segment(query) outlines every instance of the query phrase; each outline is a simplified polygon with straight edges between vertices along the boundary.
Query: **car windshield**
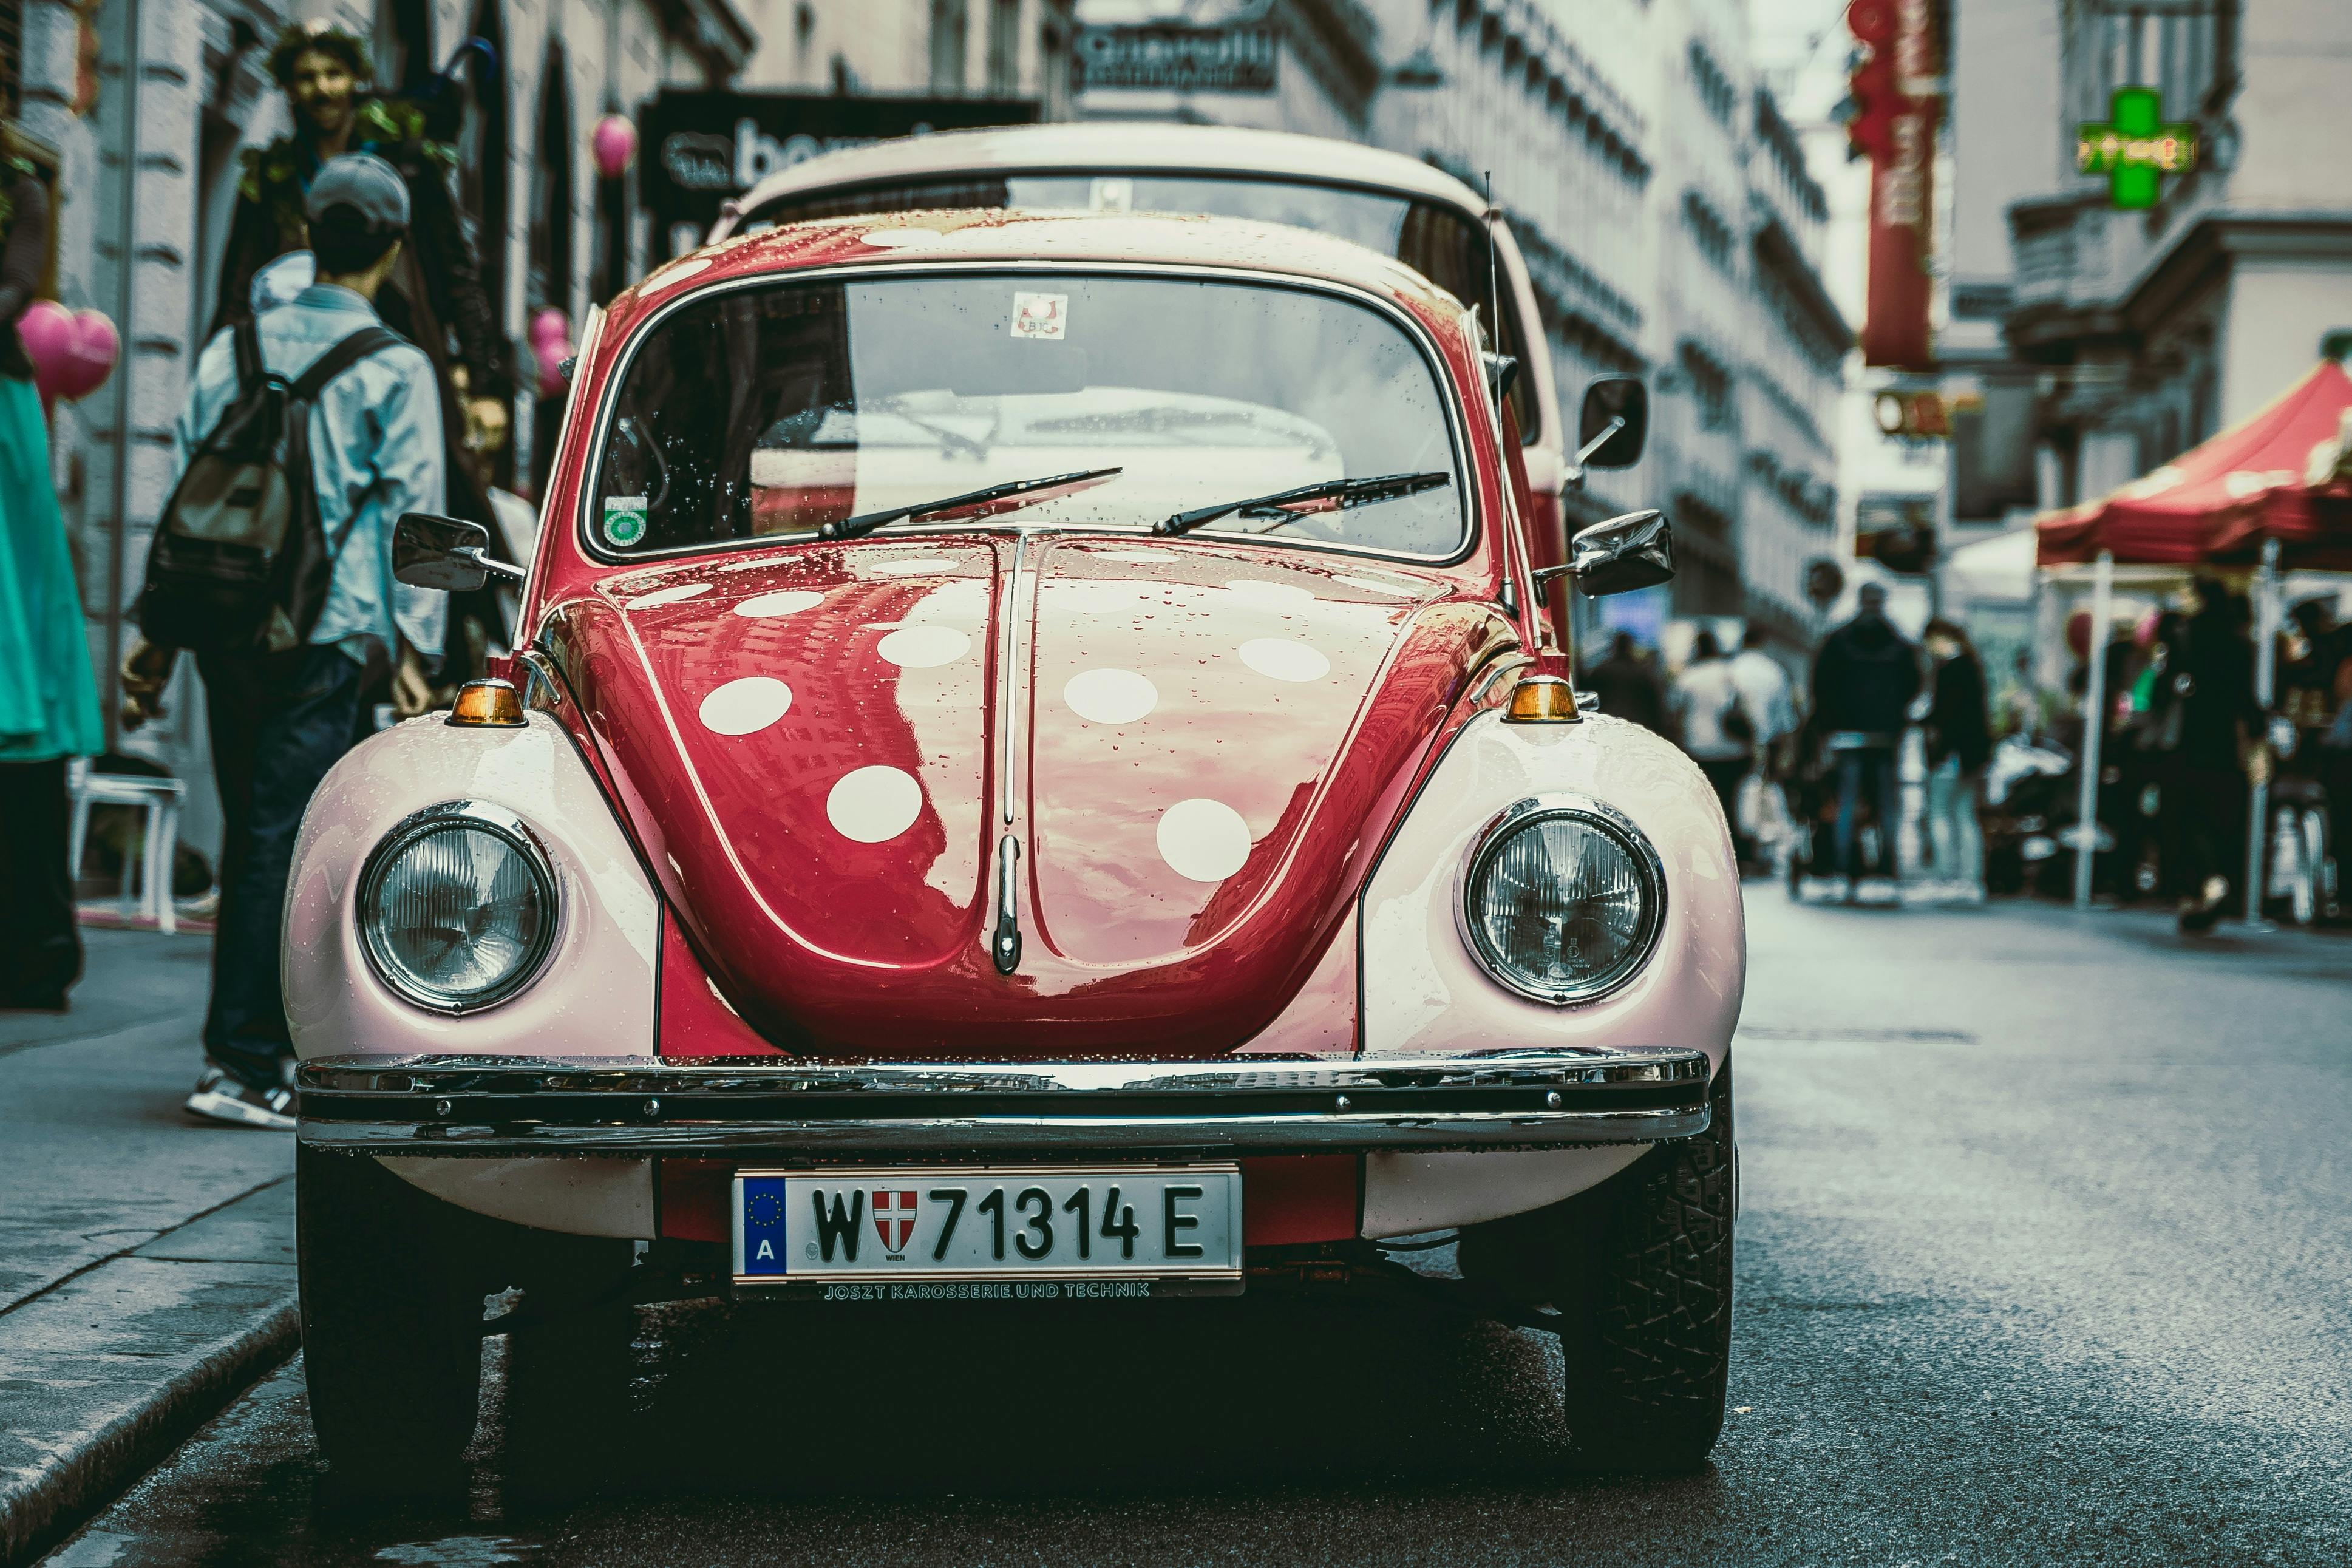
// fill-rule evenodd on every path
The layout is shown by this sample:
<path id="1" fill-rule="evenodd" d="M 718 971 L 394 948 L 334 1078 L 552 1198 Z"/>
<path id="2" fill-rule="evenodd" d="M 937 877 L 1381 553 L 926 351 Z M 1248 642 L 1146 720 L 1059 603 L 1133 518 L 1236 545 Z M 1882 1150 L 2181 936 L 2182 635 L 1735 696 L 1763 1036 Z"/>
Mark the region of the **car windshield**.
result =
<path id="1" fill-rule="evenodd" d="M 737 232 L 760 232 L 782 224 L 863 214 L 932 209 L 1003 208 L 1202 214 L 1284 224 L 1337 235 L 1399 259 L 1468 304 L 1488 298 L 1490 261 L 1487 236 L 1475 221 L 1454 208 L 1367 190 L 1259 177 L 1140 172 L 1127 173 L 1021 173 L 908 183 L 789 194 L 754 207 L 746 214 Z M 1543 434 L 1532 376 L 1520 376 L 1508 394 L 1524 440 L 1532 444 Z M 1525 359 L 1515 301 L 1504 298 L 1496 346 L 1499 352 Z"/>
<path id="2" fill-rule="evenodd" d="M 629 555 L 756 539 L 813 538 L 824 525 L 1037 477 L 1119 469 L 1100 482 L 1048 495 L 1016 513 L 1021 524 L 1141 530 L 1185 510 L 1333 481 L 1431 470 L 1453 480 L 1382 504 L 1269 518 L 1236 514 L 1202 530 L 1443 559 L 1458 551 L 1466 532 L 1454 442 L 1431 361 L 1393 319 L 1362 304 L 1308 288 L 1175 277 L 974 272 L 764 285 L 710 292 L 666 315 L 627 361 L 592 493 L 589 528 L 603 549 Z M 878 538 L 924 523 L 886 524 Z"/>

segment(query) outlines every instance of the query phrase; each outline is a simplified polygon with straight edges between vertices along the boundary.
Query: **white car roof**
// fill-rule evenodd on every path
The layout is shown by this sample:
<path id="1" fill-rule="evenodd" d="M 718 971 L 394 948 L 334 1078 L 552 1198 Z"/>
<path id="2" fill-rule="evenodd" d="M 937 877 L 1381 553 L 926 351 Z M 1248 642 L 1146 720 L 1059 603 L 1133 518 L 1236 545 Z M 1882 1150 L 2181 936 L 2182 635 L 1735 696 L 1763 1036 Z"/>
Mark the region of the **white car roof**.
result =
<path id="1" fill-rule="evenodd" d="M 983 172 L 1100 173 L 1107 172 L 1152 171 L 1230 174 L 1367 188 L 1439 203 L 1483 218 L 1487 204 L 1465 183 L 1405 155 L 1347 141 L 1272 131 L 1138 121 L 1081 121 L 940 132 L 890 140 L 820 155 L 764 178 L 737 200 L 737 211 L 748 213 L 778 198 L 814 191 L 893 183 Z M 732 228 L 731 214 L 713 229 L 713 238 Z"/>

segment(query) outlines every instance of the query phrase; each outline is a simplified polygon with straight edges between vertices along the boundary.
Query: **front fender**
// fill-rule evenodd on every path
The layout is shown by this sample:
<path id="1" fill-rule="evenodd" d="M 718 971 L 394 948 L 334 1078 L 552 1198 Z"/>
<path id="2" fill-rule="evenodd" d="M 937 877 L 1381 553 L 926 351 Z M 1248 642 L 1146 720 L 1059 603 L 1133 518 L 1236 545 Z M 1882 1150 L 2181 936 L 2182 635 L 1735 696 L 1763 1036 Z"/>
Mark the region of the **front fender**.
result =
<path id="1" fill-rule="evenodd" d="M 1469 720 L 1430 778 L 1372 875 L 1361 904 L 1364 1054 L 1425 1054 L 1512 1047 L 1699 1048 L 1718 1071 L 1726 1060 L 1744 991 L 1746 949 L 1740 885 L 1726 821 L 1708 783 L 1680 749 L 1640 726 L 1597 715 L 1573 725 L 1509 725 L 1492 712 Z M 1650 962 L 1622 988 L 1592 1002 L 1561 1008 L 1520 998 L 1489 978 L 1465 946 L 1455 915 L 1469 856 L 1480 830 L 1500 810 L 1527 797 L 1562 792 L 1589 796 L 1615 808 L 1652 841 L 1664 868 L 1665 922 Z M 1639 1148 L 1552 1151 L 1510 1155 L 1370 1155 L 1366 1162 L 1363 1232 L 1375 1237 L 1475 1222 L 1543 1206 L 1592 1186 L 1639 1156 Z"/>
<path id="2" fill-rule="evenodd" d="M 286 908 L 280 973 L 289 1023 L 297 1056 L 440 1053 L 596 1056 L 655 1053 L 659 907 L 650 883 L 596 781 L 554 719 L 534 712 L 521 729 L 454 727 L 435 716 L 406 722 L 356 747 L 328 774 L 308 808 L 295 848 Z M 554 946 L 538 977 L 507 1002 L 455 1018 L 411 1005 L 379 981 L 362 950 L 355 909 L 361 871 L 370 852 L 400 821 L 424 808 L 457 799 L 490 802 L 518 813 L 544 848 L 557 883 L 558 928 Z M 383 1162 L 408 1180 L 458 1206 L 520 1223 L 581 1234 L 653 1235 L 652 1163 L 642 1160 L 468 1162 L 396 1158 Z"/>

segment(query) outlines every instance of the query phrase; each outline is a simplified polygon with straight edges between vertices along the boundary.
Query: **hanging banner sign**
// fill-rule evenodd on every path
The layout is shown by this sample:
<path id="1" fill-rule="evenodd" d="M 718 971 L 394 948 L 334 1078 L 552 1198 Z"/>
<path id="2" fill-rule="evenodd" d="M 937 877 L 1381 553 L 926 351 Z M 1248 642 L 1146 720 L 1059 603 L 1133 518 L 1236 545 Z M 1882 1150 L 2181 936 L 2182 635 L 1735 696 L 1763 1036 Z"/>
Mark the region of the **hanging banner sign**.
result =
<path id="1" fill-rule="evenodd" d="M 1928 319 L 1932 294 L 1933 223 L 1932 174 L 1936 131 L 1942 115 L 1941 83 L 1937 72 L 1929 0 L 1853 0 L 1847 14 L 1850 29 L 1871 52 L 1851 80 L 1856 113 L 1849 125 L 1850 141 L 1872 160 L 1866 316 L 1860 340 L 1868 366 L 1927 371 L 1935 364 Z"/>
<path id="2" fill-rule="evenodd" d="M 665 89 L 639 116 L 646 155 L 638 158 L 642 200 L 654 217 L 657 246 L 667 245 L 664 256 L 678 254 L 681 239 L 698 245 L 726 200 L 742 194 L 761 179 L 826 152 L 887 139 L 951 130 L 1034 123 L 1041 115 L 1036 100 L 794 94 Z"/>

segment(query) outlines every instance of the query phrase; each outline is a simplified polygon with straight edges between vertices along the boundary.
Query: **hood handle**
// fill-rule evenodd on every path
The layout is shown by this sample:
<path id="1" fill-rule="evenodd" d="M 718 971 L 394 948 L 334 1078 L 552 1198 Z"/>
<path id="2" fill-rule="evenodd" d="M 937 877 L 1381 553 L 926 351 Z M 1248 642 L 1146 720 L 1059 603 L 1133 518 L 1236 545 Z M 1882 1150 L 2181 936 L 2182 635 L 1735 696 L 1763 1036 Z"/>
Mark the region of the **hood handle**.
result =
<path id="1" fill-rule="evenodd" d="M 995 924 L 991 942 L 991 957 L 998 973 L 1010 976 L 1018 966 L 1022 949 L 1022 937 L 1018 922 L 1018 864 L 1020 851 L 1018 839 L 1009 831 L 1001 837 L 998 851 L 997 902 Z"/>

